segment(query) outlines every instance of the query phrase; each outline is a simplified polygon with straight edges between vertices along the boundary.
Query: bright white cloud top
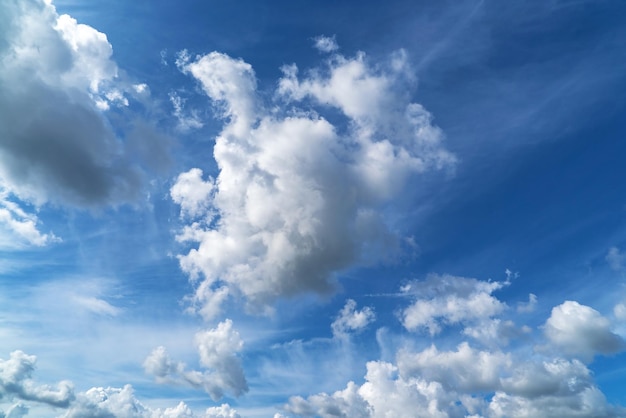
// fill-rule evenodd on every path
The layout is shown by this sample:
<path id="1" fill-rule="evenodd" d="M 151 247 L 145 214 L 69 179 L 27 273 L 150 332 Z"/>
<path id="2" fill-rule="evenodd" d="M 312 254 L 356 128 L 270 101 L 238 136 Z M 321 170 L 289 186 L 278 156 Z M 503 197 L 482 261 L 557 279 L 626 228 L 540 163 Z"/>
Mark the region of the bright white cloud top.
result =
<path id="1" fill-rule="evenodd" d="M 625 417 L 626 302 L 623 249 L 626 245 L 624 209 L 625 102 L 618 93 L 626 89 L 626 5 L 616 2 L 511 2 L 499 6 L 475 0 L 454 3 L 402 0 L 334 3 L 251 0 L 165 4 L 96 0 L 82 5 L 69 0 L 8 0 L 0 4 L 0 386 L 0 417 L 139 418 Z"/>

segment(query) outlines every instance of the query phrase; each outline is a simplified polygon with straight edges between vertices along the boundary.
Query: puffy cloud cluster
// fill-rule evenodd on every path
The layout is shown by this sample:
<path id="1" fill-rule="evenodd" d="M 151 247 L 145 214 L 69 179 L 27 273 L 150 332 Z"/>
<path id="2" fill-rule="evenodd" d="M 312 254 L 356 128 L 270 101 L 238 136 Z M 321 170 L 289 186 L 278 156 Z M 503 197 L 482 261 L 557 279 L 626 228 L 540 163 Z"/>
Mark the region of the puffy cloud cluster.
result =
<path id="1" fill-rule="evenodd" d="M 171 190 L 172 199 L 181 206 L 181 216 L 189 222 L 177 239 L 197 245 L 180 258 L 181 268 L 195 279 L 202 279 L 195 296 L 197 305 L 207 318 L 219 312 L 214 306 L 224 299 L 215 295 L 217 289 L 244 296 L 252 310 L 263 310 L 277 298 L 307 292 L 325 293 L 334 289 L 333 274 L 366 257 L 372 262 L 389 256 L 401 245 L 386 216 L 393 199 L 399 196 L 411 175 L 455 167 L 455 157 L 443 148 L 443 134 L 432 122 L 432 117 L 421 105 L 411 102 L 410 92 L 414 83 L 406 56 L 401 51 L 383 62 L 370 63 L 364 53 L 350 58 L 332 54 L 325 66 L 311 71 L 301 79 L 295 65 L 285 67 L 271 106 L 265 106 L 258 92 L 254 72 L 250 64 L 217 52 L 191 59 L 185 52 L 178 57 L 178 67 L 198 81 L 225 125 L 216 139 L 213 153 L 219 169 L 217 178 L 202 178 L 202 172 L 196 168 L 180 175 Z M 331 39 L 319 38 L 320 47 L 333 51 Z"/>
<path id="2" fill-rule="evenodd" d="M 208 369 L 203 372 L 192 370 L 188 370 L 186 365 L 182 362 L 172 360 L 164 347 L 158 347 L 148 356 L 144 363 L 145 371 L 154 376 L 158 383 L 181 384 L 203 389 L 215 400 L 220 399 L 226 390 L 232 392 L 235 396 L 239 396 L 248 390 L 248 385 L 237 353 L 243 349 L 243 343 L 238 332 L 232 328 L 232 320 L 226 320 L 213 329 L 197 333 L 196 340 L 201 365 Z"/>
<path id="3" fill-rule="evenodd" d="M 111 204 L 135 200 L 144 186 L 144 170 L 156 168 L 152 162 L 142 161 L 141 149 L 151 148 L 153 155 L 164 152 L 164 138 L 145 126 L 134 130 L 119 126 L 115 129 L 106 114 L 107 109 L 126 109 L 133 98 L 139 101 L 149 93 L 146 85 L 129 83 L 121 77 L 116 63 L 111 59 L 112 49 L 105 34 L 66 15 L 59 15 L 50 1 L 36 0 L 7 0 L 0 3 L 0 40 L 0 83 L 3 87 L 0 97 L 0 184 L 1 202 L 0 223 L 28 244 L 41 245 L 54 240 L 54 235 L 38 233 L 36 216 L 13 210 L 10 205 L 17 201 L 39 205 L 48 201 L 65 204 L 84 206 Z M 126 112 L 125 119 L 136 119 L 128 126 L 141 124 L 136 117 Z M 115 132 L 128 131 L 121 136 Z"/>
<path id="4" fill-rule="evenodd" d="M 455 349 L 442 350 L 433 343 L 420 351 L 405 345 L 396 352 L 395 361 L 369 361 L 363 384 L 349 382 L 345 389 L 330 394 L 321 393 L 307 397 L 293 396 L 285 406 L 282 416 L 379 418 L 388 417 L 483 417 L 487 418 L 520 417 L 617 417 L 626 415 L 626 409 L 610 404 L 594 382 L 592 373 L 585 363 L 593 358 L 593 354 L 610 354 L 624 349 L 624 341 L 611 331 L 609 321 L 594 309 L 568 300 L 553 309 L 543 328 L 546 344 L 528 348 L 526 339 L 518 340 L 512 349 L 504 350 L 507 341 L 489 340 L 482 349 L 462 340 Z M 471 323 L 477 326 L 468 328 L 457 336 L 469 335 L 468 330 L 477 330 L 480 324 L 504 324 L 510 321 L 495 316 L 505 312 L 506 305 L 490 294 L 505 284 L 447 276 L 431 276 L 426 281 L 412 283 L 403 288 L 404 293 L 426 302 L 420 310 L 420 323 L 440 327 Z M 473 303 L 482 299 L 482 307 Z M 406 315 L 400 319 L 406 321 Z"/>

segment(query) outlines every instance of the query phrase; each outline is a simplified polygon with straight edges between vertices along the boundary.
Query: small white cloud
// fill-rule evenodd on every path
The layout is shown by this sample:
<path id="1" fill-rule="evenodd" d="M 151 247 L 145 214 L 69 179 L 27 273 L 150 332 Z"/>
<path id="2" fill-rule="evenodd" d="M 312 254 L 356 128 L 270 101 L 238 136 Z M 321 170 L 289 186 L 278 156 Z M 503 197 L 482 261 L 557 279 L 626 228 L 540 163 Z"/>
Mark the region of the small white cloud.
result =
<path id="1" fill-rule="evenodd" d="M 339 48 L 334 35 L 331 37 L 321 35 L 314 38 L 314 45 L 317 50 L 324 53 L 329 53 L 337 51 Z"/>
<path id="2" fill-rule="evenodd" d="M 411 331 L 426 329 L 432 336 L 442 331 L 442 325 L 469 324 L 487 320 L 500 313 L 505 309 L 506 305 L 493 296 L 492 293 L 506 285 L 506 283 L 481 281 L 474 279 L 461 277 L 430 275 L 424 282 L 414 282 L 402 288 L 406 294 L 415 295 L 416 301 L 402 312 L 402 320 L 404 327 Z"/>
<path id="3" fill-rule="evenodd" d="M 537 296 L 534 294 L 530 293 L 529 295 L 529 299 L 527 303 L 518 303 L 517 308 L 517 312 L 522 313 L 528 313 L 532 312 L 536 309 L 537 303 Z"/>
<path id="4" fill-rule="evenodd" d="M 198 129 L 203 127 L 203 123 L 198 116 L 194 111 L 189 112 L 185 112 L 184 107 L 184 101 L 176 92 L 171 92 L 169 96 L 172 105 L 174 109 L 174 115 L 178 121 L 178 127 L 181 131 L 185 132 L 194 129 Z"/>
<path id="5" fill-rule="evenodd" d="M 338 337 L 345 337 L 351 332 L 357 332 L 364 329 L 369 324 L 375 320 L 375 315 L 373 309 L 369 307 L 365 307 L 361 310 L 356 310 L 356 302 L 349 298 L 346 303 L 335 320 L 331 325 L 333 336 Z"/>
<path id="6" fill-rule="evenodd" d="M 611 247 L 608 252 L 605 258 L 611 268 L 616 271 L 620 271 L 624 269 L 624 262 L 626 259 L 626 254 L 622 253 L 617 247 Z"/>

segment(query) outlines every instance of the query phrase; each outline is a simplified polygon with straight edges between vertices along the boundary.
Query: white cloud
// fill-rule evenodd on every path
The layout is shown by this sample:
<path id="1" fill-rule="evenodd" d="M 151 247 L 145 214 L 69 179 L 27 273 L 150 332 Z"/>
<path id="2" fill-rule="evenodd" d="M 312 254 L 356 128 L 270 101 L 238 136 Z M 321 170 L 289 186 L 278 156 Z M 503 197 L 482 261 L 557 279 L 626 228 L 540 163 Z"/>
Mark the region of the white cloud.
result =
<path id="1" fill-rule="evenodd" d="M 317 50 L 321 52 L 327 53 L 336 52 L 339 48 L 334 35 L 330 37 L 320 35 L 314 38 L 314 45 Z"/>
<path id="2" fill-rule="evenodd" d="M 365 307 L 360 311 L 356 309 L 356 302 L 349 298 L 337 317 L 331 325 L 331 328 L 335 337 L 344 337 L 351 332 L 357 332 L 365 328 L 369 324 L 375 320 L 375 314 L 372 308 L 368 307 Z"/>
<path id="3" fill-rule="evenodd" d="M 351 58 L 336 56 L 327 63 L 328 67 L 311 72 L 309 77 L 298 80 L 295 66 L 285 68 L 285 76 L 280 81 L 274 106 L 265 108 L 258 96 L 254 71 L 245 61 L 215 52 L 193 59 L 185 52 L 178 55 L 177 66 L 198 80 L 225 124 L 215 141 L 214 156 L 219 168 L 216 180 L 199 178 L 200 170 L 183 173 L 199 184 L 214 186 L 212 192 L 200 193 L 183 187 L 186 180 L 179 178 L 172 191 L 173 198 L 181 204 L 182 214 L 205 212 L 204 222 L 194 222 L 183 229 L 178 239 L 198 245 L 180 258 L 181 268 L 194 279 L 203 278 L 194 302 L 199 306 L 215 288 L 227 286 L 231 295 L 244 297 L 252 311 L 266 311 L 275 298 L 307 292 L 327 293 L 334 288 L 334 273 L 351 265 L 367 254 L 369 263 L 383 259 L 399 248 L 401 240 L 391 229 L 382 208 L 392 213 L 390 202 L 401 193 L 409 177 L 424 171 L 455 167 L 455 158 L 443 148 L 443 134 L 431 122 L 431 115 L 419 105 L 410 101 L 411 79 L 406 75 L 410 70 L 403 53 L 398 53 L 385 62 L 369 64 L 363 53 Z M 335 126 L 316 111 L 342 114 L 344 120 Z"/>
<path id="4" fill-rule="evenodd" d="M 484 321 L 500 313 L 505 309 L 506 305 L 491 294 L 508 283 L 486 282 L 468 278 L 449 276 L 430 275 L 424 282 L 413 282 L 402 289 L 408 295 L 412 295 L 416 298 L 415 302 L 402 312 L 402 323 L 408 330 L 415 331 L 426 328 L 432 336 L 441 331 L 442 325 L 469 324 Z"/>
<path id="5" fill-rule="evenodd" d="M 185 385 L 204 389 L 215 401 L 223 397 L 225 391 L 231 391 L 235 396 L 239 396 L 248 391 L 248 385 L 237 353 L 243 349 L 243 343 L 238 332 L 232 328 L 232 321 L 227 319 L 215 328 L 210 330 L 197 333 L 195 338 L 201 365 L 207 369 L 206 371 L 189 370 L 184 363 L 172 360 L 164 347 L 156 347 L 144 362 L 144 368 L 148 374 L 153 375 L 158 383 Z"/>
<path id="6" fill-rule="evenodd" d="M 598 311 L 574 301 L 567 301 L 562 304 L 553 308 L 551 315 L 546 322 L 544 329 L 545 334 L 551 343 L 567 354 L 575 356 L 580 356 L 584 359 L 591 359 L 596 354 L 611 354 L 622 350 L 626 347 L 623 339 L 611 331 L 609 320 L 601 315 Z"/>

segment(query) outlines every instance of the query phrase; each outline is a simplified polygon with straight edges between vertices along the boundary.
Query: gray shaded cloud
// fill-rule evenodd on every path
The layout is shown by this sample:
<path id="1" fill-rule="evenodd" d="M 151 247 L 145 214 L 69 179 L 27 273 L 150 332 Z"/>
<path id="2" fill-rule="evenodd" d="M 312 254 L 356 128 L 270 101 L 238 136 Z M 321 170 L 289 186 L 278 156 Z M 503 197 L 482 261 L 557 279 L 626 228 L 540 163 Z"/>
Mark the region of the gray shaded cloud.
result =
<path id="1" fill-rule="evenodd" d="M 0 98 L 0 186 L 9 190 L 19 197 L 39 204 L 49 201 L 70 205 L 89 206 L 135 201 L 139 196 L 145 183 L 144 172 L 146 168 L 131 155 L 123 137 L 117 135 L 106 113 L 108 109 L 126 109 L 131 97 L 138 97 L 145 91 L 120 78 L 117 66 L 111 58 L 112 48 L 104 34 L 65 15 L 59 16 L 54 7 L 46 2 L 8 0 L 0 4 L 0 14 L 12 24 L 3 27 L 3 41 L 0 45 L 0 82 L 3 92 Z M 152 148 L 163 148 L 163 141 L 155 141 L 155 136 L 144 135 L 143 141 L 152 142 Z"/>

